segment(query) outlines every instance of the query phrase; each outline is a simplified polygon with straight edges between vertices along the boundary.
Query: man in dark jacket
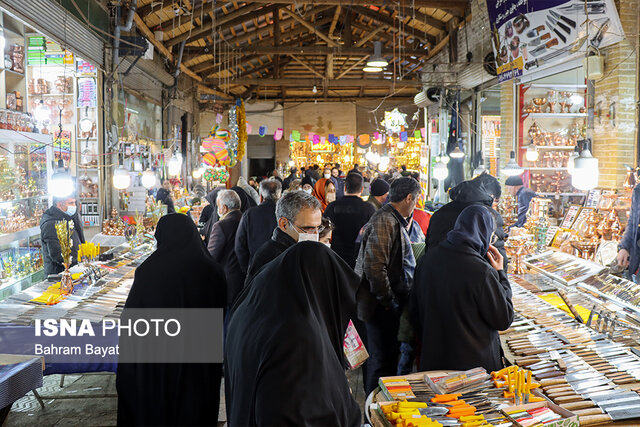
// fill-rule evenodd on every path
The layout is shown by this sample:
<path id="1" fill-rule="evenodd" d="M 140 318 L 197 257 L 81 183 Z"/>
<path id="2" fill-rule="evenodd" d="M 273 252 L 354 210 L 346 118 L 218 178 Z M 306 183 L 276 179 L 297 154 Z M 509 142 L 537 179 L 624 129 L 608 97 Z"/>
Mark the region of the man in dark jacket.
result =
<path id="1" fill-rule="evenodd" d="M 371 183 L 370 188 L 370 195 L 366 202 L 371 204 L 376 210 L 381 208 L 383 204 L 386 200 L 388 196 L 390 186 L 386 181 L 380 178 L 377 178 Z"/>
<path id="2" fill-rule="evenodd" d="M 341 199 L 345 194 L 345 181 L 340 176 L 340 170 L 336 167 L 331 168 L 331 173 L 330 180 L 333 182 L 336 189 L 336 198 Z"/>
<path id="3" fill-rule="evenodd" d="M 620 268 L 628 268 L 632 280 L 638 283 L 638 275 L 636 275 L 640 264 L 640 249 L 638 245 L 640 224 L 640 184 L 633 189 L 631 207 L 627 225 L 618 247 L 617 263 Z"/>
<path id="4" fill-rule="evenodd" d="M 277 221 L 277 226 L 273 232 L 272 238 L 262 245 L 252 258 L 248 269 L 246 283 L 265 265 L 276 258 L 282 253 L 299 241 L 306 240 L 318 241 L 319 234 L 322 230 L 321 225 L 322 218 L 321 205 L 315 197 L 302 191 L 296 191 L 285 194 L 277 203 L 275 212 Z"/>
<path id="5" fill-rule="evenodd" d="M 242 215 L 236 236 L 235 243 L 235 250 L 237 258 L 243 273 L 246 274 L 251 258 L 264 243 L 269 240 L 277 224 L 275 212 L 276 204 L 281 195 L 282 189 L 280 182 L 274 179 L 262 180 L 260 186 L 261 205 L 249 209 Z"/>
<path id="6" fill-rule="evenodd" d="M 56 222 L 61 221 L 72 221 L 73 225 L 72 240 L 73 244 L 71 249 L 72 265 L 77 263 L 77 254 L 80 243 L 84 243 L 84 236 L 80 219 L 77 214 L 77 209 L 76 200 L 74 196 L 63 199 L 54 198 L 53 205 L 43 213 L 40 223 L 42 250 L 45 275 L 56 274 L 64 271 L 63 259 L 60 246 L 55 227 Z"/>
<path id="7" fill-rule="evenodd" d="M 358 317 L 366 323 L 367 343 L 370 356 L 365 381 L 365 389 L 368 395 L 377 385 L 379 377 L 396 375 L 399 351 L 398 333 L 400 314 L 407 301 L 413 278 L 415 262 L 408 233 L 410 219 L 421 191 L 419 183 L 411 177 L 400 177 L 391 184 L 389 194 L 389 203 L 376 211 L 365 228 L 355 270 L 363 281 L 358 296 Z"/>
<path id="8" fill-rule="evenodd" d="M 506 179 L 505 184 L 511 193 L 517 200 L 517 220 L 513 227 L 522 227 L 525 225 L 527 212 L 528 212 L 530 203 L 533 198 L 536 197 L 536 193 L 529 188 L 524 186 L 523 180 L 521 176 L 511 176 Z"/>
<path id="9" fill-rule="evenodd" d="M 501 196 L 501 188 L 497 179 L 485 172 L 470 180 L 464 181 L 453 188 L 448 192 L 452 201 L 442 207 L 433 214 L 430 220 L 426 238 L 426 250 L 435 247 L 441 242 L 445 240 L 448 232 L 454 228 L 457 219 L 461 212 L 467 207 L 474 204 L 481 204 L 489 208 L 496 219 L 497 226 L 496 233 L 497 239 L 494 245 L 500 252 L 503 257 L 505 271 L 507 267 L 507 258 L 504 246 L 504 239 L 503 220 L 499 213 L 492 209 L 493 202 Z"/>
<path id="10" fill-rule="evenodd" d="M 232 190 L 223 190 L 218 193 L 216 201 L 217 206 L 217 210 L 220 220 L 213 225 L 208 244 L 208 251 L 212 256 L 224 269 L 227 282 L 227 307 L 231 307 L 237 295 L 241 290 L 243 285 L 243 275 L 234 249 L 236 233 L 242 216 L 240 209 L 241 205 L 241 200 L 237 193 Z"/>
<path id="11" fill-rule="evenodd" d="M 332 236 L 331 248 L 344 260 L 354 269 L 357 255 L 356 250 L 356 239 L 359 232 L 375 212 L 375 208 L 370 204 L 362 200 L 361 196 L 363 189 L 363 175 L 351 173 L 345 178 L 345 193 L 344 197 L 329 204 L 325 210 L 324 215 L 330 219 L 334 225 Z"/>
<path id="12" fill-rule="evenodd" d="M 295 166 L 290 168 L 290 175 L 286 177 L 283 181 L 282 185 L 282 189 L 283 191 L 287 189 L 288 189 L 294 179 L 299 179 L 299 178 L 297 174 L 297 166 L 296 168 Z"/>

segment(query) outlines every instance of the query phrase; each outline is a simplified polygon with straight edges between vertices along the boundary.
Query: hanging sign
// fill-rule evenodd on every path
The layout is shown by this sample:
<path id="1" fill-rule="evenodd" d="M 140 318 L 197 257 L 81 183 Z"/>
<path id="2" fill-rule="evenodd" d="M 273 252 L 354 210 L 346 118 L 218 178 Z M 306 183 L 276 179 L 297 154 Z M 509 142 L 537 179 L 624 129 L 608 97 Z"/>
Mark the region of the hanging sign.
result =
<path id="1" fill-rule="evenodd" d="M 488 14 L 491 27 L 491 37 L 497 65 L 498 80 L 502 82 L 525 75 L 529 72 L 571 59 L 584 56 L 586 49 L 599 49 L 618 42 L 625 37 L 613 0 L 588 1 L 584 3 L 571 0 L 540 0 L 536 1 L 516 0 L 487 0 Z"/>

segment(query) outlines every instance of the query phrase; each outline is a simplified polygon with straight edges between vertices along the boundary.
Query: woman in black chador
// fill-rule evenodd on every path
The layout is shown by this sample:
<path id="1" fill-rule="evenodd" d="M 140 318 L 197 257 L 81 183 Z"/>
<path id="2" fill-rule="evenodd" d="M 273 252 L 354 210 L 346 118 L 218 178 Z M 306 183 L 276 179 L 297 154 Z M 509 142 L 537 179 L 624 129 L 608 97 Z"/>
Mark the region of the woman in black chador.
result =
<path id="1" fill-rule="evenodd" d="M 498 331 L 508 329 L 514 317 L 509 280 L 503 269 L 502 255 L 491 243 L 495 238 L 496 223 L 493 216 L 487 207 L 480 205 L 471 205 L 463 210 L 457 219 L 453 230 L 448 233 L 446 239 L 422 257 L 416 269 L 410 303 L 410 307 L 416 335 L 421 341 L 421 354 L 419 367 L 422 371 L 443 369 L 460 370 L 482 367 L 491 372 L 503 367 Z"/>
<path id="2" fill-rule="evenodd" d="M 225 275 L 221 268 L 210 256 L 204 247 L 193 220 L 183 214 L 170 214 L 161 218 L 156 229 L 157 250 L 136 269 L 134 281 L 124 309 L 153 308 L 223 308 L 226 302 L 225 293 Z M 221 364 L 209 364 L 119 363 L 117 371 L 116 385 L 118 393 L 118 425 L 180 426 L 213 425 L 217 423 L 222 368 Z"/>
<path id="3" fill-rule="evenodd" d="M 351 395 L 344 369 L 343 341 L 350 314 L 354 311 L 358 277 L 348 265 L 324 245 L 316 242 L 301 242 L 293 246 L 262 269 L 249 283 L 247 290 L 237 302 L 228 327 L 225 351 L 225 381 L 227 418 L 230 426 L 251 426 L 255 425 L 276 426 L 361 426 L 360 408 Z"/>

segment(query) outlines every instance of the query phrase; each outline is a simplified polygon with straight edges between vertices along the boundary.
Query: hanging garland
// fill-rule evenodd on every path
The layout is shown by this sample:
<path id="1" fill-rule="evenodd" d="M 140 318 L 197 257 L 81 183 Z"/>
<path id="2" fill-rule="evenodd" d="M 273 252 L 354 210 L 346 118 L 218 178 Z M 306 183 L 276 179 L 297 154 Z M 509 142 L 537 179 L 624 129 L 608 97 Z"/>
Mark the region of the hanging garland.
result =
<path id="1" fill-rule="evenodd" d="M 246 144 L 248 139 L 247 130 L 246 113 L 244 101 L 240 100 L 240 104 L 237 108 L 236 106 L 237 112 L 238 138 L 237 157 L 236 155 L 237 161 L 241 161 L 245 154 L 246 148 Z"/>

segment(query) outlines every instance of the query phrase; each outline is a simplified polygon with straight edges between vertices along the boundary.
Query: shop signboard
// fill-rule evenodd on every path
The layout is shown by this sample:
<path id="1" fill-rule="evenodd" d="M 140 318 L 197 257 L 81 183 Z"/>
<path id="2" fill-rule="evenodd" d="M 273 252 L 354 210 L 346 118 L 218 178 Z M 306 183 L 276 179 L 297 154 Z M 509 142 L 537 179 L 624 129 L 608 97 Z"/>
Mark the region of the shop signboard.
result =
<path id="1" fill-rule="evenodd" d="M 497 64 L 498 80 L 502 82 L 523 76 L 531 72 L 565 61 L 585 56 L 586 51 L 596 52 L 600 49 L 618 42 L 624 38 L 623 30 L 613 0 L 602 0 L 585 2 L 574 0 L 487 0 L 488 14 L 491 25 L 491 37 Z"/>

